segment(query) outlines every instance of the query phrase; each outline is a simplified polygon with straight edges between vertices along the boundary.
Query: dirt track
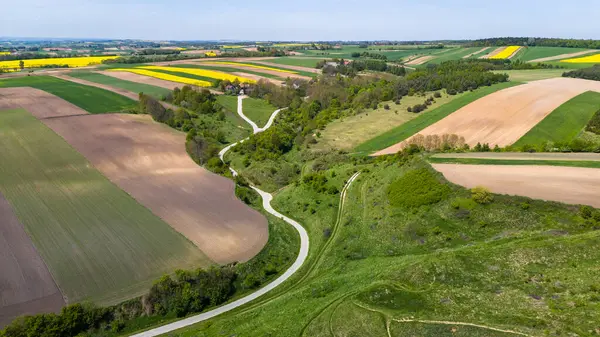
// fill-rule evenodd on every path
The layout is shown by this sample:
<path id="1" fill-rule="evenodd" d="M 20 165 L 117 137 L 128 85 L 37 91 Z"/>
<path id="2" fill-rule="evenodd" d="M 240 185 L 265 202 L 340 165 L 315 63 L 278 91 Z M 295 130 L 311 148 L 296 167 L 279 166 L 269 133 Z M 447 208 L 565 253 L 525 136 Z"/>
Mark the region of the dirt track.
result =
<path id="1" fill-rule="evenodd" d="M 477 51 L 467 55 L 463 56 L 463 59 L 466 59 L 472 57 L 472 56 L 483 52 L 491 48 L 492 47 L 485 47 Z"/>
<path id="2" fill-rule="evenodd" d="M 598 52 L 598 50 L 584 50 L 586 51 L 582 51 L 574 53 L 564 54 L 548 57 L 536 59 L 528 61 L 530 63 L 539 62 L 543 62 L 573 58 L 584 55 Z"/>
<path id="3" fill-rule="evenodd" d="M 18 316 L 26 314 L 57 312 L 65 305 L 62 295 L 55 283 L 46 265 L 37 252 L 29 237 L 15 215 L 10 205 L 0 192 L 0 308 L 0 328 L 9 323 Z"/>
<path id="4" fill-rule="evenodd" d="M 463 137 L 469 145 L 473 146 L 479 143 L 487 143 L 492 147 L 496 145 L 503 147 L 514 143 L 558 107 L 572 98 L 587 91 L 595 91 L 600 92 L 600 82 L 587 80 L 568 78 L 554 78 L 532 82 L 505 89 L 484 97 L 458 110 L 450 115 L 419 132 L 422 136 L 433 135 L 456 134 Z M 401 142 L 378 152 L 374 155 L 390 154 L 395 153 L 405 146 L 405 142 Z"/>
<path id="5" fill-rule="evenodd" d="M 572 204 L 585 204 L 600 208 L 600 169 L 575 167 L 506 165 L 473 165 L 451 164 L 432 164 L 434 168 L 442 173 L 451 182 L 469 188 L 477 186 L 484 186 L 490 189 L 493 193 L 525 196 L 530 198 L 562 202 Z"/>
<path id="6" fill-rule="evenodd" d="M 66 101 L 40 90 L 29 88 L 1 88 L 0 93 L 0 110 L 20 107 L 29 111 L 67 141 L 108 178 L 194 243 L 215 262 L 222 263 L 248 260 L 260 251 L 268 240 L 268 225 L 265 217 L 241 202 L 234 194 L 234 183 L 230 180 L 206 171 L 191 160 L 185 149 L 185 134 L 174 130 L 165 125 L 153 122 L 149 116 L 139 115 L 104 114 L 92 115 Z"/>
<path id="7" fill-rule="evenodd" d="M 433 158 L 463 158 L 484 159 L 507 160 L 546 160 L 569 161 L 600 161 L 600 154 L 594 153 L 534 153 L 512 152 L 469 152 L 465 153 L 443 153 L 434 155 Z"/>

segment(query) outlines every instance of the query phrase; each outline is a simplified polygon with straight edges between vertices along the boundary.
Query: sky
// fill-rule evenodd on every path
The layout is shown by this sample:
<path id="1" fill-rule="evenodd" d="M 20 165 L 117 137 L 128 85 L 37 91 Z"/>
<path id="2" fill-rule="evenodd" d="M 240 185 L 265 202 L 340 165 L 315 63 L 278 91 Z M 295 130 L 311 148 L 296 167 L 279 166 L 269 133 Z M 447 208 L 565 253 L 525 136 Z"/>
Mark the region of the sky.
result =
<path id="1" fill-rule="evenodd" d="M 10 2 L 10 11 L 5 11 L 0 20 L 0 36 L 7 37 L 99 38 L 120 39 L 182 40 L 314 41 L 337 40 L 418 40 L 473 39 L 489 37 L 520 36 L 600 39 L 600 0 L 504 0 L 500 1 L 478 0 L 386 0 L 368 1 L 343 0 L 253 0 L 249 1 L 203 0 L 25 0 Z"/>

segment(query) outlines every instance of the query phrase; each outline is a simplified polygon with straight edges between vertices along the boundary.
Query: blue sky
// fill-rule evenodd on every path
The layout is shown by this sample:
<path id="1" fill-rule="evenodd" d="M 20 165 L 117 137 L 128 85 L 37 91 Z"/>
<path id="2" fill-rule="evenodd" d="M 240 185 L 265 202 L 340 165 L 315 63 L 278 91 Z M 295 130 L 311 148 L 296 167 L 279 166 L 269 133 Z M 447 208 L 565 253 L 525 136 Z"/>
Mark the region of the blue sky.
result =
<path id="1" fill-rule="evenodd" d="M 394 0 L 362 1 L 348 0 L 341 1 L 325 0 L 256 0 L 252 1 L 198 0 L 24 0 L 10 2 L 9 12 L 5 11 L 0 22 L 0 36 L 39 37 L 110 38 L 122 38 L 190 40 L 232 39 L 239 40 L 402 40 L 467 39 L 503 36 L 529 36 L 600 39 L 599 0 L 505 0 L 501 1 L 479 0 Z"/>

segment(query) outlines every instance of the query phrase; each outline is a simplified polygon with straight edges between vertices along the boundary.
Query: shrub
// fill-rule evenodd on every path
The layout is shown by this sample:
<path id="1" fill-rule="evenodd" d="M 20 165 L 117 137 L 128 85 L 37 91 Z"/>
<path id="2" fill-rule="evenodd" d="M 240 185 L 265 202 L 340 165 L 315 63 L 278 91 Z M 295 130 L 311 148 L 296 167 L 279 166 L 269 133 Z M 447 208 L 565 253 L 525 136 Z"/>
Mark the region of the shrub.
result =
<path id="1" fill-rule="evenodd" d="M 435 98 L 441 98 L 442 97 L 440 92 L 435 92 L 434 95 Z"/>
<path id="2" fill-rule="evenodd" d="M 387 104 L 385 104 L 384 107 L 385 110 L 390 110 L 390 106 Z"/>
<path id="3" fill-rule="evenodd" d="M 480 204 L 488 204 L 492 202 L 493 200 L 493 196 L 489 190 L 485 187 L 481 186 L 478 186 L 472 189 L 471 188 L 472 197 L 473 201 L 474 201 Z"/>
<path id="4" fill-rule="evenodd" d="M 593 208 L 589 206 L 581 206 L 579 212 L 580 216 L 585 219 L 589 219 L 592 218 L 593 212 Z"/>
<path id="5" fill-rule="evenodd" d="M 450 193 L 450 188 L 445 184 L 440 182 L 434 174 L 428 169 L 422 168 L 409 171 L 390 185 L 387 190 L 388 200 L 392 206 L 406 208 L 414 208 L 439 202 Z"/>

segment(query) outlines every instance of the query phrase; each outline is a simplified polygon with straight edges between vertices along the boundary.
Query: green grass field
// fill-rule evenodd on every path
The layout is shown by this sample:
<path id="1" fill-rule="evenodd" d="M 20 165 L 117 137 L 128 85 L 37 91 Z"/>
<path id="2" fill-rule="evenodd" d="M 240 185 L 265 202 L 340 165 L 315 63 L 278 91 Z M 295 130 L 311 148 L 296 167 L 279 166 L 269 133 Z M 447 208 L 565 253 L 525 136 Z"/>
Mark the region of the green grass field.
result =
<path id="1" fill-rule="evenodd" d="M 305 67 L 310 68 L 315 68 L 318 62 L 323 59 L 311 58 L 289 57 L 280 57 L 272 59 L 265 60 L 263 61 L 268 63 L 288 65 Z"/>
<path id="2" fill-rule="evenodd" d="M 163 73 L 181 77 L 197 80 L 205 81 L 213 84 L 213 87 L 218 79 L 202 76 L 186 73 L 180 71 L 175 67 L 170 67 L 173 69 L 172 71 L 160 69 L 148 69 L 151 71 L 159 73 Z"/>
<path id="3" fill-rule="evenodd" d="M 516 142 L 513 146 L 520 147 L 526 145 L 542 145 L 547 142 L 559 142 L 563 143 L 572 141 L 581 133 L 586 125 L 595 113 L 599 110 L 600 104 L 600 93 L 592 92 L 586 92 L 570 100 L 559 107 L 551 113 Z"/>
<path id="4" fill-rule="evenodd" d="M 0 88 L 5 87 L 31 87 L 36 88 L 57 96 L 93 114 L 101 113 L 116 112 L 132 108 L 137 106 L 137 102 L 118 94 L 109 91 L 94 87 L 87 86 L 72 82 L 48 76 L 29 76 L 10 79 L 0 79 Z"/>
<path id="5" fill-rule="evenodd" d="M 583 48 L 575 48 L 553 47 L 534 47 L 527 47 L 515 57 L 515 60 L 521 60 L 525 62 L 537 59 L 555 56 L 580 52 L 588 49 Z"/>
<path id="6" fill-rule="evenodd" d="M 272 61 L 279 60 L 277 59 L 270 59 L 262 61 L 270 64 L 268 65 L 251 62 L 239 62 L 242 63 L 249 64 L 263 67 L 266 66 L 280 70 L 285 71 L 280 74 L 286 78 L 288 74 L 286 72 L 292 71 L 299 75 L 310 77 L 316 77 L 318 74 L 311 72 L 303 71 L 299 70 L 295 70 L 279 67 L 277 67 L 277 64 L 270 62 Z M 308 67 L 309 68 L 315 68 L 316 63 L 315 61 L 315 65 Z M 314 60 L 318 62 L 320 60 Z"/>
<path id="7" fill-rule="evenodd" d="M 474 47 L 470 47 L 468 48 L 456 48 L 456 50 L 453 50 L 446 53 L 441 54 L 440 56 L 433 59 L 425 64 L 438 64 L 446 61 L 463 59 L 463 57 L 478 51 L 482 48 Z"/>
<path id="8" fill-rule="evenodd" d="M 283 73 L 282 76 L 276 76 L 271 74 L 263 73 L 257 71 L 253 71 L 245 69 L 241 69 L 233 67 L 212 66 L 206 65 L 200 65 L 182 64 L 178 64 L 173 66 L 175 68 L 185 68 L 202 69 L 218 71 L 229 73 L 237 73 L 241 72 L 251 74 L 268 78 L 278 79 L 284 81 L 286 76 Z"/>
<path id="9" fill-rule="evenodd" d="M 270 104 L 266 101 L 262 99 L 249 98 L 243 99 L 243 110 L 244 114 L 257 124 L 258 127 L 264 127 L 269 119 L 269 118 L 274 111 L 278 109 L 278 108 Z"/>
<path id="10" fill-rule="evenodd" d="M 517 82 L 507 82 L 493 85 L 489 87 L 480 88 L 472 92 L 466 94 L 440 107 L 426 113 L 367 141 L 356 147 L 355 151 L 361 153 L 371 153 L 388 147 L 404 140 L 449 115 L 459 109 L 478 99 L 500 90 L 521 84 Z"/>
<path id="11" fill-rule="evenodd" d="M 414 158 L 406 164 L 390 163 L 347 165 L 339 162 L 320 172 L 337 185 L 355 170 L 364 170 L 348 192 L 340 222 L 335 222 L 336 197 L 316 193 L 304 184 L 293 184 L 278 192 L 274 201 L 274 207 L 305 225 L 311 237 L 311 249 L 306 267 L 280 288 L 246 307 L 166 335 L 171 336 L 255 335 L 260 336 L 386 336 L 388 330 L 391 336 L 513 336 L 517 334 L 494 329 L 509 330 L 529 335 L 586 335 L 585 331 L 593 331 L 600 317 L 597 307 L 599 270 L 595 267 L 600 251 L 590 248 L 600 244 L 600 233 L 593 230 L 595 222 L 584 220 L 573 207 L 557 203 L 497 195 L 491 204 L 483 205 L 473 202 L 469 191 L 448 183 L 419 158 Z M 388 199 L 388 188 L 414 169 L 424 169 L 451 191 L 441 200 L 408 209 L 391 206 Z M 423 322 L 401 322 L 407 318 L 425 321 L 443 321 L 447 323 Z M 313 160 L 305 163 L 305 174 L 310 173 Z"/>
<path id="12" fill-rule="evenodd" d="M 97 83 L 111 86 L 137 93 L 143 92 L 143 93 L 159 99 L 164 96 L 170 93 L 170 90 L 163 88 L 145 84 L 127 81 L 104 75 L 99 73 L 82 71 L 74 71 L 67 74 L 69 76 Z"/>
<path id="13" fill-rule="evenodd" d="M 0 111 L 0 190 L 10 203 L 69 303 L 88 300 L 104 305 L 113 304 L 145 293 L 154 281 L 165 273 L 172 273 L 178 268 L 191 269 L 210 265 L 210 261 L 194 245 L 108 180 L 66 142 L 24 109 Z"/>
<path id="14" fill-rule="evenodd" d="M 526 160 L 504 159 L 495 159 L 473 158 L 446 158 L 430 157 L 428 160 L 432 163 L 446 163 L 461 164 L 484 165 L 535 165 L 554 166 L 577 167 L 600 168 L 600 161 L 586 161 L 564 160 Z"/>
<path id="15" fill-rule="evenodd" d="M 510 81 L 522 82 L 526 82 L 539 80 L 551 78 L 561 77 L 563 73 L 568 70 L 562 69 L 536 69 L 534 70 L 511 70 L 493 71 L 496 73 L 504 74 L 508 74 Z"/>

